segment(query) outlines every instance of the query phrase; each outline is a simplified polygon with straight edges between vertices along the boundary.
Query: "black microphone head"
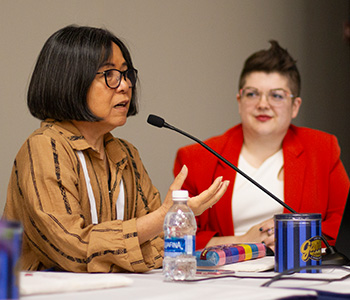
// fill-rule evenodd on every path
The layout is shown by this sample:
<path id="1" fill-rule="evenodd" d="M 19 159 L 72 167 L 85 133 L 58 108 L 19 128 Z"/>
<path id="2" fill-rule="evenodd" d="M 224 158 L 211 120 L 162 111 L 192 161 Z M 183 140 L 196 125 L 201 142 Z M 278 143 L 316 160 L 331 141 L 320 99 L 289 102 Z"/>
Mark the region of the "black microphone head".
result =
<path id="1" fill-rule="evenodd" d="M 157 127 L 161 128 L 163 127 L 165 122 L 164 119 L 158 116 L 152 114 L 151 113 L 148 117 L 147 121 L 148 123 Z"/>

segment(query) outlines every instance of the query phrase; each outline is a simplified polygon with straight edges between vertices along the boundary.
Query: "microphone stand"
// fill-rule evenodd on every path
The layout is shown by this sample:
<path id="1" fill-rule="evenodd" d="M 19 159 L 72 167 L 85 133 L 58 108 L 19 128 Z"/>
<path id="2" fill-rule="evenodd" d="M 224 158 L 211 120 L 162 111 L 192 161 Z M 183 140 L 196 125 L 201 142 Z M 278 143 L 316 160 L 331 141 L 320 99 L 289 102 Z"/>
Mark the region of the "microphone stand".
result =
<path id="1" fill-rule="evenodd" d="M 221 160 L 260 189 L 292 213 L 296 214 L 297 212 L 284 202 L 257 182 L 252 178 L 242 171 L 219 154 L 207 145 L 200 140 L 193 136 L 167 123 L 163 118 L 153 115 L 149 115 L 147 122 L 152 125 L 159 127 L 164 127 L 177 132 L 193 140 L 198 143 L 203 147 Z M 350 265 L 350 260 L 346 256 L 338 252 L 335 247 L 330 245 L 322 233 L 321 238 L 326 246 L 326 254 L 322 258 L 322 265 Z"/>
<path id="2" fill-rule="evenodd" d="M 223 157 L 204 143 L 195 137 L 177 128 L 172 126 L 164 121 L 164 127 L 178 132 L 197 142 L 198 143 L 206 149 L 216 156 L 225 163 L 236 171 L 263 191 L 275 200 L 281 205 L 285 207 L 288 210 L 293 213 L 297 213 L 297 212 L 265 188 L 252 178 L 238 168 Z"/>

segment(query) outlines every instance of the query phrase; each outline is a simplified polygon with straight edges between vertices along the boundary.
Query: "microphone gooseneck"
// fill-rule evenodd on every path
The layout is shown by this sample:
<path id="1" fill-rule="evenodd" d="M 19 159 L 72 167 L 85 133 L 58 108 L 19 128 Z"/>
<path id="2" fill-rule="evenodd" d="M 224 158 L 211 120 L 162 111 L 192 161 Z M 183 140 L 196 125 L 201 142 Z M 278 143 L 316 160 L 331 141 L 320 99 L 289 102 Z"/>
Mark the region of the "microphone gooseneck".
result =
<path id="1" fill-rule="evenodd" d="M 149 115 L 148 119 L 147 120 L 148 123 L 157 127 L 165 127 L 180 133 L 195 141 L 205 148 L 236 171 L 263 191 L 288 210 L 293 213 L 298 213 L 280 199 L 265 188 L 252 178 L 238 168 L 223 157 L 207 145 L 200 140 L 193 136 L 165 122 L 166 121 L 162 118 L 154 115 Z"/>
<path id="2" fill-rule="evenodd" d="M 151 113 L 148 117 L 147 122 L 152 125 L 160 128 L 164 127 L 170 129 L 179 133 L 193 140 L 198 143 L 210 152 L 215 156 L 232 168 L 238 173 L 244 177 L 268 195 L 292 213 L 298 213 L 288 205 L 249 176 L 237 167 L 231 163 L 207 145 L 197 138 L 171 125 L 166 123 L 164 119 Z M 349 264 L 349 259 L 341 253 L 338 253 L 335 247 L 329 245 L 329 244 L 325 237 L 321 233 L 321 238 L 326 246 L 326 254 L 322 260 L 323 264 L 332 265 L 342 265 Z"/>

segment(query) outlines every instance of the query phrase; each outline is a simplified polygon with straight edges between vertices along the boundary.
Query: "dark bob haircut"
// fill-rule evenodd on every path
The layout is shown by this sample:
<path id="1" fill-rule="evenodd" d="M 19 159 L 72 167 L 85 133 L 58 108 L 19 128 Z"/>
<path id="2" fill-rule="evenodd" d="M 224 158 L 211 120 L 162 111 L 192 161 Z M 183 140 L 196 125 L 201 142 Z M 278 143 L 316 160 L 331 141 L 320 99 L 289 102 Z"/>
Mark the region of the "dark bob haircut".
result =
<path id="1" fill-rule="evenodd" d="M 102 120 L 90 111 L 87 104 L 87 95 L 89 88 L 95 77 L 98 70 L 105 62 L 109 60 L 112 54 L 112 43 L 115 43 L 120 49 L 127 64 L 127 68 L 133 68 L 133 66 L 130 54 L 123 42 L 110 32 L 108 30 L 90 27 L 83 27 L 72 25 L 61 29 L 54 33 L 45 43 L 40 53 L 30 81 L 27 98 L 27 104 L 30 111 L 33 116 L 41 120 L 49 118 L 62 121 L 65 120 L 88 121 L 92 122 Z M 136 92 L 136 84 L 132 89 L 132 97 L 127 116 L 136 115 L 138 111 Z"/>
<path id="2" fill-rule="evenodd" d="M 255 53 L 248 57 L 244 64 L 244 66 L 240 76 L 239 85 L 239 90 L 242 89 L 245 83 L 245 80 L 248 75 L 253 72 L 264 72 L 269 73 L 276 72 L 288 78 L 289 83 L 292 94 L 297 97 L 300 95 L 301 83 L 300 74 L 296 66 L 296 62 L 288 52 L 279 45 L 277 41 L 272 40 L 268 42 L 270 42 L 271 46 L 268 50 L 261 50 Z"/>

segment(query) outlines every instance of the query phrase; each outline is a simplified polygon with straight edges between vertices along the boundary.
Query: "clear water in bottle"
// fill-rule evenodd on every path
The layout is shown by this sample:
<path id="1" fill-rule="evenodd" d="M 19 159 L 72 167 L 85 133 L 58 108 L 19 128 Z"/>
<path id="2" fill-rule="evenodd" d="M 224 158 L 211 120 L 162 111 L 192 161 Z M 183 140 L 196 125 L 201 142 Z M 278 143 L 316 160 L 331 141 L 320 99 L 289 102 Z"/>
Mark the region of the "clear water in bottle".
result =
<path id="1" fill-rule="evenodd" d="M 163 272 L 165 281 L 182 280 L 194 278 L 196 273 L 196 259 L 194 255 L 195 247 L 195 234 L 197 228 L 195 218 L 193 213 L 187 204 L 188 192 L 183 190 L 179 190 L 177 191 L 173 191 L 173 205 L 169 210 L 164 221 L 164 240 L 165 238 L 164 249 Z"/>

